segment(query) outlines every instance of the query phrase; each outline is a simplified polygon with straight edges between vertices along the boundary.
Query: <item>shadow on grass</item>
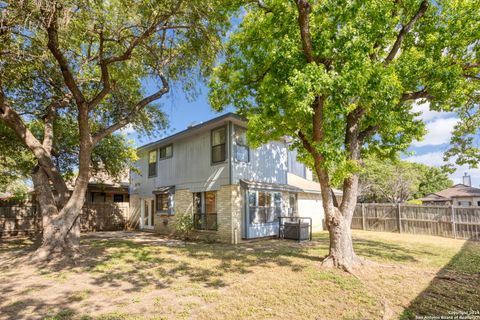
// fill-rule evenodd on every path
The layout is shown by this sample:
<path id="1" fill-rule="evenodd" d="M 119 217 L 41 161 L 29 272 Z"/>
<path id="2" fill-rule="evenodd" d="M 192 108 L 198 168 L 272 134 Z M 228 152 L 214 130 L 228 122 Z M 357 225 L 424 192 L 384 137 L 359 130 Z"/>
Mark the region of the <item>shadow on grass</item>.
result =
<path id="1" fill-rule="evenodd" d="M 438 272 L 427 288 L 416 297 L 402 314 L 400 320 L 416 319 L 416 317 L 435 316 L 439 317 L 444 316 L 453 316 L 457 315 L 461 316 L 465 312 L 467 313 L 472 312 L 473 318 L 480 316 L 480 242 L 466 241 L 459 252 Z"/>
<path id="2" fill-rule="evenodd" d="M 383 260 L 391 262 L 403 262 L 407 263 L 412 262 L 418 262 L 416 257 L 424 255 L 432 255 L 432 253 L 424 250 L 410 249 L 403 246 L 391 243 L 373 240 L 369 240 L 358 236 L 353 236 L 353 243 L 355 252 L 360 256 L 367 258 L 373 258 L 379 260 Z M 319 234 L 315 234 L 313 240 L 318 241 L 325 246 L 324 249 L 328 252 L 328 244 L 329 242 L 328 233 L 323 233 Z"/>
<path id="3" fill-rule="evenodd" d="M 82 255 L 74 261 L 67 259 L 57 261 L 53 264 L 33 264 L 35 276 L 40 276 L 62 284 L 86 275 L 83 279 L 87 280 L 89 284 L 99 288 L 107 287 L 111 290 L 118 290 L 120 294 L 136 294 L 148 287 L 153 290 L 171 288 L 176 291 L 180 285 L 182 290 L 191 285 L 198 285 L 207 288 L 220 288 L 230 286 L 231 275 L 242 275 L 252 273 L 259 268 L 274 268 L 279 266 L 288 268 L 294 272 L 300 272 L 305 266 L 304 261 L 320 262 L 322 258 L 308 250 L 319 243 L 300 244 L 296 242 L 271 240 L 248 243 L 237 246 L 219 243 L 211 244 L 200 242 L 187 242 L 171 239 L 154 234 L 117 232 L 119 233 L 104 233 L 110 236 L 101 237 L 102 233 L 95 235 L 82 236 L 81 247 Z M 54 301 L 46 301 L 35 295 L 30 295 L 28 289 L 19 292 L 18 287 L 25 286 L 22 279 L 12 274 L 11 281 L 0 286 L 3 293 L 9 293 L 13 300 L 8 303 L 0 303 L 0 313 L 7 319 L 21 319 L 24 311 L 28 306 L 29 312 L 46 316 L 55 310 L 59 315 L 53 315 L 51 319 L 70 319 L 74 309 L 71 304 L 77 300 L 75 288 L 63 294 Z M 0 262 L 0 270 L 11 270 L 16 266 L 21 267 L 22 259 L 14 259 L 36 249 L 31 241 L 12 240 L 0 244 L 0 252 L 5 253 L 9 252 L 13 262 L 8 264 Z M 102 312 L 92 305 L 89 312 Z M 325 248 L 326 243 L 320 245 Z"/>
<path id="4" fill-rule="evenodd" d="M 61 283 L 70 281 L 70 277 L 79 277 L 87 273 L 89 283 L 95 287 L 118 290 L 118 295 L 130 294 L 132 296 L 146 288 L 161 289 L 182 290 L 189 286 L 201 286 L 207 288 L 221 288 L 230 286 L 232 276 L 252 274 L 260 268 L 268 270 L 279 266 L 298 273 L 308 264 L 320 262 L 327 253 L 329 241 L 327 233 L 315 234 L 313 242 L 300 244 L 293 241 L 267 240 L 242 244 L 237 246 L 217 243 L 190 242 L 186 243 L 153 234 L 117 232 L 82 236 L 82 256 L 73 263 L 68 260 L 60 261 L 52 265 L 35 265 L 36 274 Z M 402 316 L 407 320 L 416 315 L 443 314 L 450 310 L 464 310 L 468 307 L 480 310 L 480 248 L 478 243 L 467 242 L 462 249 L 442 270 L 432 282 L 431 286 L 415 299 Z M 42 290 L 42 287 L 33 287 L 20 291 L 16 288 L 23 284 L 24 279 L 12 275 L 11 280 L 0 285 L 2 292 L 15 298 L 9 302 L 0 303 L 0 314 L 6 319 L 25 319 L 29 317 L 22 313 L 28 307 L 33 314 L 51 315 L 51 319 L 70 319 L 76 316 L 75 303 L 83 299 L 81 294 L 73 288 L 63 293 L 54 301 L 46 301 L 35 295 L 29 295 L 29 290 Z M 398 244 L 365 239 L 360 236 L 354 239 L 355 250 L 359 255 L 393 262 L 415 263 L 420 256 L 432 254 L 421 248 L 407 248 Z M 10 253 L 10 257 L 18 257 L 33 250 L 31 241 L 13 240 L 9 242 L 0 242 L 0 253 Z M 7 271 L 22 266 L 0 262 L 0 271 Z M 89 312 L 103 312 L 102 306 L 90 305 Z"/>

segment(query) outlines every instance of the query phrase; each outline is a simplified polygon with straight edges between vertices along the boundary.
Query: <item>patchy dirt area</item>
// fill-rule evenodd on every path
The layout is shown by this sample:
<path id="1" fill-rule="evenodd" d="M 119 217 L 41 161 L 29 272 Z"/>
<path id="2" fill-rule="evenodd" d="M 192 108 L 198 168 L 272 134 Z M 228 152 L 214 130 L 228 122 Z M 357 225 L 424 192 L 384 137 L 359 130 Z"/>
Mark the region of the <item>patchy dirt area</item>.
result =
<path id="1" fill-rule="evenodd" d="M 356 252 L 367 260 L 365 266 L 356 270 L 355 275 L 320 267 L 321 258 L 328 252 L 328 236 L 323 233 L 315 235 L 315 241 L 301 244 L 289 241 L 269 240 L 233 245 L 181 241 L 143 232 L 102 232 L 82 235 L 82 257 L 73 263 L 62 261 L 53 265 L 34 265 L 26 262 L 24 257 L 35 247 L 29 239 L 0 240 L 0 319 L 266 319 L 271 318 L 314 319 L 410 319 L 419 314 L 444 314 L 450 310 L 480 309 L 480 243 L 433 237 L 354 231 L 354 239 Z"/>

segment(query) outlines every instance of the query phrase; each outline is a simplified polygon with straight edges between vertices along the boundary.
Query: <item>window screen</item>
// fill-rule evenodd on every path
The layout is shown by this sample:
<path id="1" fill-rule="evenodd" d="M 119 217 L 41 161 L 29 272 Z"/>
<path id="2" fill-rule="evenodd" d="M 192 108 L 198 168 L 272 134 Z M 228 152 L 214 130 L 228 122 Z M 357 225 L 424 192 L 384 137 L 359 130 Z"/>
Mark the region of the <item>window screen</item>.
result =
<path id="1" fill-rule="evenodd" d="M 172 157 L 173 153 L 173 150 L 172 145 L 168 145 L 170 146 L 167 146 L 160 148 L 160 156 L 159 154 L 160 159 L 163 159 Z"/>
<path id="2" fill-rule="evenodd" d="M 149 151 L 148 172 L 149 177 L 156 176 L 157 172 L 157 150 Z"/>
<path id="3" fill-rule="evenodd" d="M 212 144 L 211 142 L 212 148 L 211 152 L 212 154 L 212 163 L 216 163 L 225 161 L 226 159 L 226 127 L 216 129 L 212 130 L 212 138 L 211 136 Z"/>
<path id="4" fill-rule="evenodd" d="M 234 129 L 234 143 L 235 143 L 234 147 L 235 153 L 234 151 L 236 161 L 245 162 L 249 162 L 249 149 L 247 145 L 246 130 L 246 129 L 241 127 L 235 126 Z"/>

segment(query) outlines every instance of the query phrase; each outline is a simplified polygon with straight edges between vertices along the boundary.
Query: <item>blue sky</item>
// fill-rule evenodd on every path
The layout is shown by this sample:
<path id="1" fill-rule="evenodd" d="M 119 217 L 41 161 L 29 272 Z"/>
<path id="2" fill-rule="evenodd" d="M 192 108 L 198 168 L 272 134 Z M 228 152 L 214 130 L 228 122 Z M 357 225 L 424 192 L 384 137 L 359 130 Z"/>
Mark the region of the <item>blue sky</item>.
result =
<path id="1" fill-rule="evenodd" d="M 163 112 L 165 112 L 169 119 L 170 126 L 164 133 L 149 139 L 150 138 L 140 136 L 131 129 L 122 130 L 131 138 L 134 139 L 136 146 L 144 145 L 150 142 L 158 140 L 162 138 L 183 130 L 193 123 L 199 123 L 204 122 L 222 114 L 235 111 L 233 108 L 227 109 L 222 112 L 216 112 L 212 110 L 208 102 L 208 88 L 202 83 L 198 83 L 198 95 L 193 101 L 189 101 L 183 92 L 179 88 L 173 87 L 170 92 L 159 101 L 162 107 Z M 153 92 L 155 88 L 151 82 L 145 85 L 147 93 Z"/>
<path id="2" fill-rule="evenodd" d="M 233 108 L 228 109 L 220 113 L 213 111 L 208 103 L 208 88 L 204 84 L 198 83 L 199 94 L 193 101 L 189 101 L 179 88 L 172 88 L 171 92 L 165 97 L 161 101 L 163 111 L 168 115 L 170 123 L 170 127 L 162 134 L 151 139 L 138 136 L 135 132 L 130 129 L 123 130 L 130 138 L 134 139 L 136 146 L 140 146 L 182 130 L 186 129 L 189 125 L 195 122 L 197 123 L 206 121 L 227 112 L 234 112 Z M 420 117 L 426 123 L 427 133 L 422 141 L 415 141 L 409 150 L 415 154 L 402 156 L 405 160 L 435 166 L 441 166 L 443 163 L 443 153 L 448 147 L 452 129 L 458 120 L 457 116 L 453 113 L 430 111 L 428 104 L 415 104 L 414 111 L 422 112 Z M 466 171 L 472 176 L 472 185 L 478 187 L 480 183 L 480 169 L 473 169 L 463 166 L 464 167 L 457 167 L 457 171 L 450 176 L 455 183 L 461 183 L 461 177 Z M 146 84 L 147 93 L 155 90 L 154 83 L 150 83 Z"/>
<path id="3" fill-rule="evenodd" d="M 418 111 L 422 113 L 420 117 L 426 124 L 427 133 L 423 140 L 413 142 L 409 150 L 415 153 L 413 155 L 403 156 L 404 160 L 422 163 L 433 166 L 440 166 L 444 164 L 443 159 L 443 154 L 448 148 L 452 130 L 458 121 L 458 117 L 455 113 L 439 112 L 429 110 L 429 103 L 423 104 L 414 104 L 414 111 Z M 454 183 L 462 183 L 461 178 L 466 171 L 472 177 L 472 186 L 478 187 L 480 183 L 480 169 L 472 169 L 466 166 L 456 166 L 456 173 L 450 174 Z"/>

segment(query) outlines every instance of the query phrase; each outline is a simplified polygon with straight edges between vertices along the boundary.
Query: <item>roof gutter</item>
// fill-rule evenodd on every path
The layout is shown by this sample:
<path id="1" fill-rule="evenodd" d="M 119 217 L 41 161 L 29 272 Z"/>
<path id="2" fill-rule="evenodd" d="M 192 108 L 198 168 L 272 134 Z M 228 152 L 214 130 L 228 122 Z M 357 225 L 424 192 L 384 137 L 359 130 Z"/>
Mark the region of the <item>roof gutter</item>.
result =
<path id="1" fill-rule="evenodd" d="M 141 151 L 147 149 L 160 145 L 167 144 L 179 139 L 193 132 L 204 128 L 208 126 L 224 120 L 236 120 L 241 121 L 246 123 L 246 119 L 234 113 L 228 113 L 207 121 L 181 131 L 172 135 L 139 147 L 138 146 L 137 151 Z"/>

